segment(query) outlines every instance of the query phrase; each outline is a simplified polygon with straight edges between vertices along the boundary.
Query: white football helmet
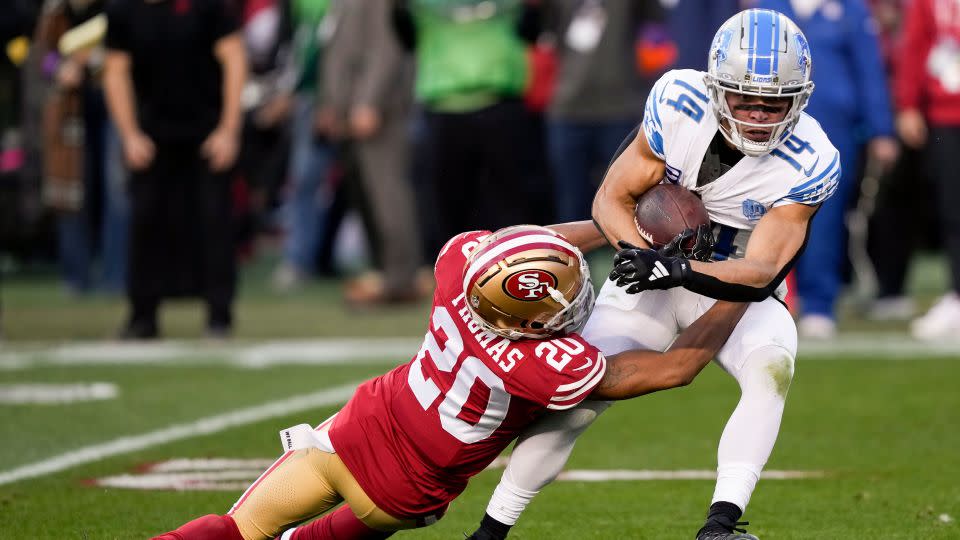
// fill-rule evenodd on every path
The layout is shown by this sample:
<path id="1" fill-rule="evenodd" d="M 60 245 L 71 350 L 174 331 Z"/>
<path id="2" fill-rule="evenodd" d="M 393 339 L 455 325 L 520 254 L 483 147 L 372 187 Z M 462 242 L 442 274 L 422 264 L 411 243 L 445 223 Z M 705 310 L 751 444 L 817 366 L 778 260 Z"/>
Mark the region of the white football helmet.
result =
<path id="1" fill-rule="evenodd" d="M 500 229 L 486 238 L 469 254 L 464 268 L 463 283 L 467 306 L 474 319 L 486 330 L 511 339 L 526 338 L 542 339 L 577 331 L 585 322 L 593 307 L 594 291 L 590 278 L 589 269 L 580 251 L 563 237 L 551 230 L 540 226 L 523 225 Z"/>
<path id="2" fill-rule="evenodd" d="M 710 50 L 705 81 L 711 95 L 714 110 L 725 138 L 747 156 L 760 156 L 769 153 L 787 139 L 798 121 L 814 88 L 811 78 L 812 62 L 809 45 L 804 35 L 794 22 L 779 12 L 761 9 L 747 9 L 727 20 L 716 33 Z M 725 98 L 727 92 L 756 96 L 793 98 L 783 121 L 773 124 L 756 124 L 735 119 Z M 743 130 L 757 127 L 774 129 L 767 141 L 752 141 L 742 135 Z"/>

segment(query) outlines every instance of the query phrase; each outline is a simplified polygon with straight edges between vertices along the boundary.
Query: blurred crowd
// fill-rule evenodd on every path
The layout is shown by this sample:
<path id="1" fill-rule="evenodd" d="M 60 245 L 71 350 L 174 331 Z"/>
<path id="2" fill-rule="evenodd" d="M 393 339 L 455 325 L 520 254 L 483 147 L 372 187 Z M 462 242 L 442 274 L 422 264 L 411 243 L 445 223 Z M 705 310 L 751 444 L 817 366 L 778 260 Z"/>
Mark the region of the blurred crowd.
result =
<path id="1" fill-rule="evenodd" d="M 944 246 L 951 270 L 950 292 L 911 324 L 914 336 L 934 340 L 960 330 L 960 219 L 958 215 L 960 155 L 960 0 L 7 0 L 0 17 L 0 241 L 4 252 L 22 259 L 54 258 L 72 295 L 103 291 L 127 295 L 130 311 L 120 337 L 147 338 L 158 336 L 157 313 L 164 298 L 187 296 L 205 300 L 208 334 L 230 335 L 238 262 L 248 259 L 268 237 L 281 245 L 270 285 L 281 291 L 294 291 L 311 279 L 345 272 L 341 254 L 358 244 L 367 245 L 369 272 L 344 276 L 344 299 L 353 306 L 375 306 L 418 301 L 430 292 L 430 264 L 447 239 L 460 231 L 589 219 L 593 194 L 613 153 L 641 118 L 646 92 L 660 74 L 674 68 L 704 69 L 712 34 L 724 20 L 746 6 L 781 10 L 801 27 L 811 46 L 816 88 L 807 111 L 820 122 L 841 154 L 844 172 L 838 193 L 819 210 L 805 251 L 791 278 L 800 331 L 807 337 L 831 338 L 836 332 L 836 306 L 841 287 L 853 280 L 874 298 L 863 313 L 873 319 L 911 319 L 919 315 L 903 287 L 914 250 Z"/>

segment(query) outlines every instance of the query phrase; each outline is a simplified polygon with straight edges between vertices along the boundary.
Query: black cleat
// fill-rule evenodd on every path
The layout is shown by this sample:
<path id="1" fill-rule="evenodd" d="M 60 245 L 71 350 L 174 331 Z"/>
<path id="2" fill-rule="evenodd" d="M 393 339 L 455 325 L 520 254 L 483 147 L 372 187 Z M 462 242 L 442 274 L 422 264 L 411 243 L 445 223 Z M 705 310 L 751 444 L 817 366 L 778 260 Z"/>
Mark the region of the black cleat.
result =
<path id="1" fill-rule="evenodd" d="M 722 519 L 710 518 L 707 522 L 697 533 L 696 540 L 759 540 L 757 537 L 746 532 L 746 530 L 737 527 L 741 525 L 748 525 L 748 522 L 738 522 L 730 524 L 726 523 Z"/>

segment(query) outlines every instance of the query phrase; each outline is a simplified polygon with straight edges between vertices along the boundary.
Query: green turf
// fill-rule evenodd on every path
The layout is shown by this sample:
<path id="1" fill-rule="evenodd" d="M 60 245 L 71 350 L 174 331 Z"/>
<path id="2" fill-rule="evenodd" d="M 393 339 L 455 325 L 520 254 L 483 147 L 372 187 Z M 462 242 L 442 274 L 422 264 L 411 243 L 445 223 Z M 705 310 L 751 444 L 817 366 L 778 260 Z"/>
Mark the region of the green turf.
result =
<path id="1" fill-rule="evenodd" d="M 953 359 L 910 361 L 840 358 L 799 362 L 780 437 L 768 469 L 826 470 L 826 479 L 761 481 L 746 517 L 753 522 L 750 530 L 765 539 L 944 539 L 960 537 L 960 526 L 938 521 L 940 513 L 960 518 L 960 487 L 955 483 L 960 460 L 956 410 L 960 410 L 960 394 L 947 382 L 960 377 L 960 363 Z M 122 402 L 91 403 L 66 407 L 2 407 L 1 439 L 8 442 L 0 455 L 4 470 L 20 462 L 25 453 L 49 455 L 123 433 L 136 434 L 165 425 L 267 401 L 281 387 L 296 393 L 332 386 L 379 370 L 373 366 L 347 368 L 279 367 L 261 371 L 211 367 L 167 366 L 159 367 L 40 368 L 3 374 L 2 380 L 112 380 L 124 390 Z M 294 423 L 319 421 L 337 409 L 333 406 L 151 448 L 0 488 L 0 513 L 17 519 L 0 519 L 0 538 L 145 538 L 199 514 L 226 511 L 238 492 L 152 492 L 87 487 L 83 479 L 126 472 L 140 464 L 178 457 L 272 457 L 278 454 L 277 430 Z M 718 436 L 737 398 L 734 382 L 713 365 L 690 387 L 614 405 L 582 438 L 569 465 L 574 468 L 712 469 Z M 695 531 L 712 491 L 712 481 L 623 482 L 557 483 L 547 488 L 535 501 L 514 531 L 513 538 L 687 538 Z M 493 471 L 480 474 L 441 522 L 427 529 L 399 534 L 398 538 L 456 538 L 474 526 L 500 473 Z"/>
<path id="2" fill-rule="evenodd" d="M 958 358 L 908 361 L 842 357 L 804 361 L 801 353 L 779 440 L 768 469 L 824 470 L 826 479 L 761 481 L 746 515 L 752 532 L 764 539 L 960 539 L 958 522 L 940 522 L 941 513 L 960 520 L 960 429 L 960 394 L 951 382 L 960 378 Z M 0 473 L 79 448 L 338 385 L 370 376 L 405 358 L 383 358 L 383 366 L 279 366 L 252 371 L 204 358 L 207 343 L 196 342 L 198 351 L 174 365 L 118 366 L 41 366 L 0 372 L 0 382 L 112 382 L 121 388 L 118 400 L 60 406 L 0 406 Z M 139 465 L 179 457 L 272 458 L 279 453 L 277 430 L 299 422 L 318 422 L 338 409 L 330 406 L 162 445 L 0 487 L 0 539 L 143 539 L 200 514 L 225 511 L 240 493 L 143 491 L 89 487 L 83 480 L 128 472 Z M 618 404 L 600 418 L 580 441 L 569 465 L 574 468 L 713 469 L 717 440 L 738 395 L 734 382 L 714 366 L 690 387 Z M 711 481 L 602 482 L 595 483 L 558 482 L 543 490 L 510 536 L 519 539 L 690 538 L 698 527 L 714 487 Z M 343 336 L 422 336 L 427 304 L 374 312 L 344 312 L 338 281 L 321 281 L 291 295 L 276 295 L 265 286 L 266 272 L 262 266 L 247 272 L 237 305 L 237 332 L 241 344 L 265 338 Z M 123 300 L 116 298 L 67 299 L 52 278 L 15 276 L 4 281 L 3 300 L 5 345 L 0 354 L 40 348 L 36 341 L 69 343 L 110 336 L 123 320 Z M 398 538 L 452 539 L 474 528 L 499 477 L 499 470 L 480 474 L 436 526 L 399 534 Z M 176 302 L 164 307 L 163 324 L 167 336 L 189 339 L 202 334 L 203 310 L 197 302 Z M 912 271 L 910 290 L 927 303 L 944 288 L 943 261 L 924 258 Z M 846 302 L 842 328 L 872 331 L 903 330 L 904 324 L 868 325 L 858 320 L 854 303 Z"/>

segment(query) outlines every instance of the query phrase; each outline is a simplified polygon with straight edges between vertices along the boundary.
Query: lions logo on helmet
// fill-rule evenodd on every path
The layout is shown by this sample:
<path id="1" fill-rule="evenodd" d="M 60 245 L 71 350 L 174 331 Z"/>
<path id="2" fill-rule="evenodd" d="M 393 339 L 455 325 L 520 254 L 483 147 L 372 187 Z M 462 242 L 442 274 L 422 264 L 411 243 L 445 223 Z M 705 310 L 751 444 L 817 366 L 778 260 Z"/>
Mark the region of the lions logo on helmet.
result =
<path id="1" fill-rule="evenodd" d="M 489 331 L 512 339 L 525 338 L 546 339 L 562 333 L 574 332 L 584 324 L 593 306 L 594 293 L 587 266 L 581 252 L 560 235 L 544 227 L 526 225 L 502 229 L 490 235 L 477 245 L 468 256 L 464 269 L 463 284 L 468 301 L 466 305 L 476 321 Z"/>
<path id="2" fill-rule="evenodd" d="M 712 57 L 714 60 L 717 67 L 726 61 L 727 57 L 727 49 L 729 48 L 732 38 L 732 31 L 728 30 L 724 31 L 718 32 L 714 39 L 714 42 L 712 46 Z"/>
<path id="3" fill-rule="evenodd" d="M 809 45 L 805 37 L 802 33 L 793 34 L 797 50 L 797 67 L 803 75 L 806 75 L 810 62 L 810 57 L 811 55 Z"/>
<path id="4" fill-rule="evenodd" d="M 710 53 L 705 83 L 711 95 L 712 106 L 724 138 L 746 155 L 755 157 L 767 154 L 785 142 L 796 125 L 814 87 L 810 78 L 812 63 L 808 42 L 798 27 L 785 15 L 772 10 L 750 9 L 739 13 L 726 21 L 717 32 Z M 790 104 L 784 119 L 774 124 L 757 124 L 735 119 L 726 100 L 726 92 L 774 98 L 790 98 Z M 753 141 L 742 135 L 744 130 L 757 127 L 772 128 L 771 134 L 766 141 Z"/>

